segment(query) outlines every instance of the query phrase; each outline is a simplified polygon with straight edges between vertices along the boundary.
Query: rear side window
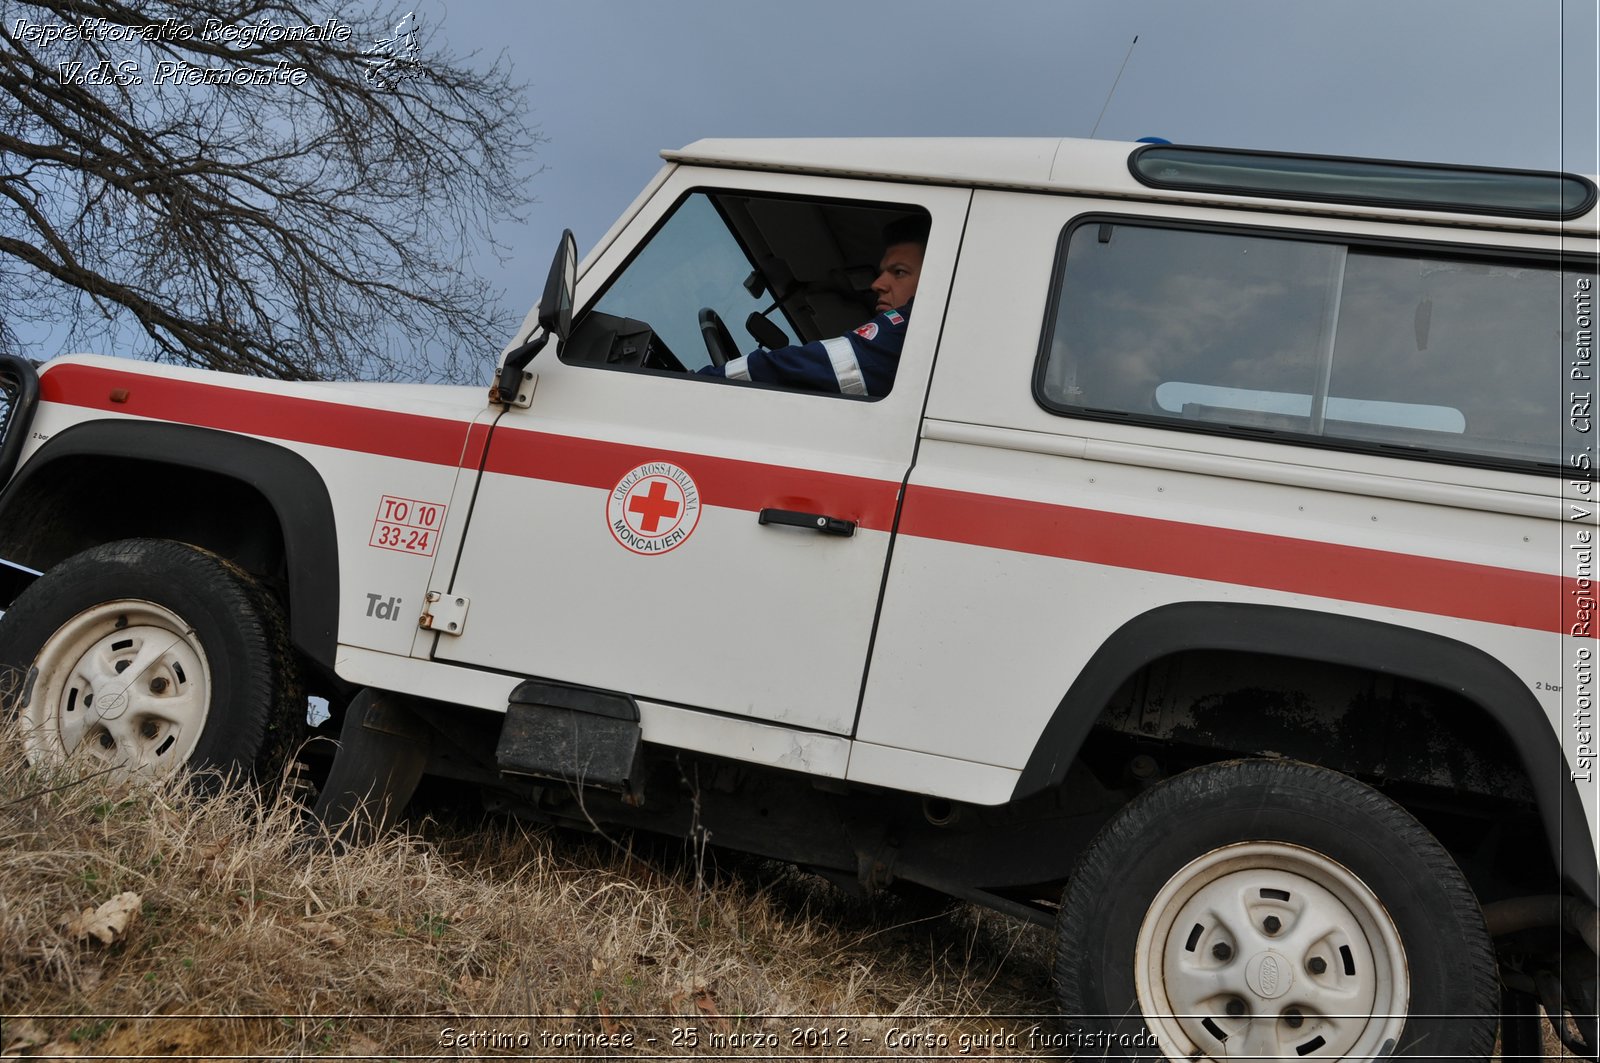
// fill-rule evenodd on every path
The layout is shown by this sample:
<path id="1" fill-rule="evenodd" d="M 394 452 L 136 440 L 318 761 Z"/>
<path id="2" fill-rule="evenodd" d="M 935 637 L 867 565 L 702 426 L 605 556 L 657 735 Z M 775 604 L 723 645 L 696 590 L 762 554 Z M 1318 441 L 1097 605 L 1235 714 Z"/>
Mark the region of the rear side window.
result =
<path id="1" fill-rule="evenodd" d="M 1045 408 L 1070 416 L 1154 422 L 1189 430 L 1248 435 L 1448 461 L 1562 471 L 1565 445 L 1587 429 L 1571 417 L 1572 395 L 1591 392 L 1587 361 L 1574 377 L 1575 359 L 1587 352 L 1583 307 L 1594 288 L 1594 262 L 1577 264 L 1331 240 L 1092 218 L 1078 221 L 1063 234 L 1052 310 L 1036 379 L 1036 395 Z"/>

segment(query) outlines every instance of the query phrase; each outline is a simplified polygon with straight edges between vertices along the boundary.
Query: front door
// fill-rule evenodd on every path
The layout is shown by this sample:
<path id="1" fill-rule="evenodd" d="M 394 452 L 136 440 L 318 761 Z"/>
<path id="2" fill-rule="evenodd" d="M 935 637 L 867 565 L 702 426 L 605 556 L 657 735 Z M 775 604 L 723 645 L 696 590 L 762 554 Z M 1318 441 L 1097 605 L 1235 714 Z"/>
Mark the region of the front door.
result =
<path id="1" fill-rule="evenodd" d="M 504 414 L 493 433 L 452 591 L 472 601 L 463 635 L 440 637 L 437 658 L 625 692 L 647 699 L 841 734 L 853 729 L 902 482 L 910 468 L 968 196 L 960 190 L 679 167 L 613 243 L 593 258 L 580 282 L 573 335 L 558 357 L 540 355 L 531 406 Z M 883 225 L 908 215 L 931 219 L 929 243 L 897 373 L 887 394 L 866 398 L 712 379 L 694 373 L 711 360 L 701 331 L 700 308 L 715 309 L 742 352 L 759 346 L 743 322 L 759 311 L 796 343 L 836 338 L 874 317 L 870 288 L 881 253 Z"/>

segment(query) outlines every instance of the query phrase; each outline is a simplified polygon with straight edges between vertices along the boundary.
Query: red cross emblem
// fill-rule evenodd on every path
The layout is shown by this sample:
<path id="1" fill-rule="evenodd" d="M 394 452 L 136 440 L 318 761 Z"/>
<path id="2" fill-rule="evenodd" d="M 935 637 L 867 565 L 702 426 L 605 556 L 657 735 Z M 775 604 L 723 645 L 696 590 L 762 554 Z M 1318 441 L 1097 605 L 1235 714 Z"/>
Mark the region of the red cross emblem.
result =
<path id="1" fill-rule="evenodd" d="M 669 552 L 687 540 L 697 525 L 701 508 L 698 486 L 687 471 L 673 463 L 658 461 L 637 466 L 623 477 L 608 495 L 606 520 L 613 538 L 621 545 L 634 553 L 652 555 Z"/>
<path id="2" fill-rule="evenodd" d="M 667 498 L 668 486 L 666 480 L 650 480 L 650 486 L 647 493 L 641 494 L 636 491 L 630 497 L 627 504 L 628 512 L 640 515 L 639 530 L 648 534 L 657 533 L 661 519 L 676 517 L 682 508 L 681 503 Z"/>

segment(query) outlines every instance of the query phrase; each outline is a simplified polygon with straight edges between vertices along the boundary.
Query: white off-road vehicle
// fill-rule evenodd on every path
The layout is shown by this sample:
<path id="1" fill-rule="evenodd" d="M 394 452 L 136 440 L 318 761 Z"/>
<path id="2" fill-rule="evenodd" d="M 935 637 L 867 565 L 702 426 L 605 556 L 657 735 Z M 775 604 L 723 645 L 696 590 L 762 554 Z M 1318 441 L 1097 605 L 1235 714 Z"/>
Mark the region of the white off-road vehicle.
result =
<path id="1" fill-rule="evenodd" d="M 1506 1052 L 1537 1052 L 1540 1005 L 1576 1052 L 1596 1056 L 1596 920 L 1594 368 L 1595 183 L 1581 176 L 1172 146 L 1056 140 L 701 141 L 679 151 L 580 265 L 565 239 L 540 304 L 503 354 L 492 387 L 280 383 L 91 355 L 4 363 L 9 399 L 0 464 L 0 556 L 43 575 L 10 581 L 0 643 L 29 752 L 123 771 L 245 767 L 296 738 L 308 691 L 330 699 L 342 743 L 320 801 L 331 818 L 365 795 L 400 806 L 427 772 L 476 784 L 499 805 L 549 822 L 635 826 L 777 857 L 870 890 L 906 880 L 1059 929 L 1059 1003 L 1081 1055 L 1190 1059 L 1488 1058 L 1499 1030 Z M 839 338 L 869 320 L 883 226 L 909 216 L 928 222 L 925 260 L 891 391 L 866 398 L 707 378 L 694 371 L 755 349 Z"/>

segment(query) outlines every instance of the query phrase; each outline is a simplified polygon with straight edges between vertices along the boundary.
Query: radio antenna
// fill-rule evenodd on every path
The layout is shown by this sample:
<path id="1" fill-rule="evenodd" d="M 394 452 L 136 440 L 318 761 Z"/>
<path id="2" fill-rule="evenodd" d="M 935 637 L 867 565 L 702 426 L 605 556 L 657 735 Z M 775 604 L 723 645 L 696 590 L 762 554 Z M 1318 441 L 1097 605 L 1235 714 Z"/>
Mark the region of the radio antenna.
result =
<path id="1" fill-rule="evenodd" d="M 1139 37 L 1135 35 L 1133 39 L 1104 102 L 1100 113 L 1091 131 L 1090 139 L 1093 139 L 1100 123 L 1111 101 L 1121 77 Z"/>

